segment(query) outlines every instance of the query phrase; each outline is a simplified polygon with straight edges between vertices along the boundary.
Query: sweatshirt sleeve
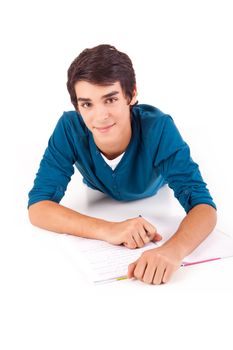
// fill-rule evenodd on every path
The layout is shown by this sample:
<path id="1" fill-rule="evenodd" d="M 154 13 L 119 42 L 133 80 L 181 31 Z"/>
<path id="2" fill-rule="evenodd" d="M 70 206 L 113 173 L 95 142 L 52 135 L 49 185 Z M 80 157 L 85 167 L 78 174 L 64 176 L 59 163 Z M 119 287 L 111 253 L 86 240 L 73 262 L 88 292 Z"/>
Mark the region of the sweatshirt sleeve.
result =
<path id="1" fill-rule="evenodd" d="M 190 154 L 190 149 L 186 142 L 182 138 L 173 120 L 170 116 L 167 116 L 164 125 L 160 140 L 158 154 L 157 154 L 155 166 L 158 166 L 161 174 L 171 189 L 173 189 L 175 197 L 177 198 L 181 205 L 187 213 L 195 206 L 199 204 L 208 204 L 216 209 L 216 206 L 207 188 L 207 184 L 203 180 L 198 164 L 193 161 Z"/>
<path id="2" fill-rule="evenodd" d="M 68 184 L 74 172 L 75 154 L 72 139 L 71 125 L 69 122 L 69 116 L 65 112 L 59 120 L 50 138 L 46 149 L 40 164 L 38 172 L 37 172 L 33 187 L 29 193 L 28 207 L 37 202 L 44 200 L 50 200 L 59 203 L 64 195 Z"/>

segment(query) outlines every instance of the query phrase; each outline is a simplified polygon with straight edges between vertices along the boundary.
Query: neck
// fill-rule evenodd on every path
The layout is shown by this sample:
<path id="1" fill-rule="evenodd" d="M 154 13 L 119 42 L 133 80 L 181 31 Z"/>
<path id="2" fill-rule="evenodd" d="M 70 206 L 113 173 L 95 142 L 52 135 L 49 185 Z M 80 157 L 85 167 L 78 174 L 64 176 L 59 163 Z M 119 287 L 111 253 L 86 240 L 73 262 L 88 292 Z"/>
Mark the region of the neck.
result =
<path id="1" fill-rule="evenodd" d="M 104 151 L 100 150 L 103 155 L 108 159 L 111 160 L 116 158 L 120 155 L 125 152 L 125 150 L 127 147 L 121 151 L 115 152 L 114 151 L 106 153 Z"/>
<path id="2" fill-rule="evenodd" d="M 101 152 L 102 154 L 103 152 L 104 156 L 110 160 L 116 158 L 126 150 L 130 142 L 132 132 L 131 128 L 125 132 L 124 135 L 120 135 L 121 139 L 117 142 L 115 139 L 113 142 L 105 143 L 101 144 L 101 143 L 95 140 L 96 145 Z"/>

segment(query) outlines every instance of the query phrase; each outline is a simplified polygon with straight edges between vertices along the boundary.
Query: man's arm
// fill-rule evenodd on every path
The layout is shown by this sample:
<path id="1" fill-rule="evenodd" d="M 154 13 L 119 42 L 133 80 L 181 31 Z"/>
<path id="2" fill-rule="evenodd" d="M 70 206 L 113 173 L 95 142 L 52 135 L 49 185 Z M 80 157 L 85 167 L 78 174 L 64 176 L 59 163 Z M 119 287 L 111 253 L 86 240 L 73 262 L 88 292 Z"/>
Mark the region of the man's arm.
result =
<path id="1" fill-rule="evenodd" d="M 205 204 L 200 204 L 192 208 L 182 221 L 178 228 L 176 232 L 164 245 L 168 247 L 172 246 L 176 246 L 177 251 L 182 259 L 193 251 L 213 230 L 216 224 L 217 220 L 217 215 L 216 211 L 212 206 Z"/>
<path id="2" fill-rule="evenodd" d="M 28 210 L 29 212 L 29 218 L 32 224 L 41 228 L 58 233 L 64 233 L 94 239 L 104 240 L 112 244 L 118 245 L 122 244 L 129 248 L 133 248 L 142 247 L 151 240 L 156 241 L 163 239 L 157 232 L 156 228 L 144 219 L 139 217 L 126 220 L 122 222 L 111 222 L 81 214 L 71 209 L 49 200 L 44 200 L 31 205 Z"/>
<path id="3" fill-rule="evenodd" d="M 59 233 L 66 233 L 78 236 L 82 236 L 88 238 L 94 238 L 98 239 L 103 240 L 105 239 L 104 230 L 104 226 L 108 224 L 106 221 L 95 218 L 92 218 L 81 214 L 69 208 L 63 206 L 55 202 L 49 200 L 45 200 L 31 205 L 28 210 L 30 220 L 32 224 L 41 228 L 51 231 Z"/>
<path id="4" fill-rule="evenodd" d="M 216 224 L 217 218 L 216 210 L 212 206 L 205 204 L 200 204 L 193 207 L 182 221 L 174 235 L 161 247 L 146 251 L 141 256 L 137 261 L 129 265 L 128 276 L 129 278 L 134 277 L 147 283 L 159 284 L 167 282 L 175 271 L 179 268 L 184 257 L 190 254 L 213 230 Z"/>

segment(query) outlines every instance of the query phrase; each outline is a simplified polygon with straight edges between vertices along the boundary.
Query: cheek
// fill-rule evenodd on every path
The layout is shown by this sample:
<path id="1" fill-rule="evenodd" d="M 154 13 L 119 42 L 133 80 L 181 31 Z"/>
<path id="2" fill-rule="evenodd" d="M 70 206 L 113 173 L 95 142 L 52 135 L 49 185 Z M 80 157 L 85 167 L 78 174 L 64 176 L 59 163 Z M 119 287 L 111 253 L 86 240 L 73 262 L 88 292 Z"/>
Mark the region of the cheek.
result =
<path id="1" fill-rule="evenodd" d="M 86 114 L 84 115 L 85 114 L 81 114 L 83 120 L 86 126 L 90 129 L 91 129 L 91 119 L 92 121 L 91 117 Z"/>
<path id="2" fill-rule="evenodd" d="M 123 125 L 125 125 L 129 123 L 130 121 L 130 110 L 128 106 L 124 106 L 122 107 L 121 107 L 116 115 L 118 122 L 119 122 Z"/>

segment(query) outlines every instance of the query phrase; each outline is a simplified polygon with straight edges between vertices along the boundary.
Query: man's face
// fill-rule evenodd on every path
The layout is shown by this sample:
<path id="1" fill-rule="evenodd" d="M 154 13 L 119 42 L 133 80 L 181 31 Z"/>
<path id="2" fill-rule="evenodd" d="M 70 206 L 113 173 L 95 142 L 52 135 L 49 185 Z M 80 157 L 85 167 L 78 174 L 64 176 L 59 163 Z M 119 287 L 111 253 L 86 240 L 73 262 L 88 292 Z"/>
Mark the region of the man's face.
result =
<path id="1" fill-rule="evenodd" d="M 75 84 L 75 88 L 78 104 L 78 109 L 86 125 L 91 132 L 98 147 L 105 149 L 109 146 L 125 143 L 127 143 L 127 137 L 130 141 L 131 133 L 130 110 L 130 105 L 133 105 L 136 101 L 136 90 L 135 95 L 129 104 L 123 92 L 120 84 L 118 81 L 111 85 L 107 86 L 97 85 L 84 81 L 80 81 Z"/>

